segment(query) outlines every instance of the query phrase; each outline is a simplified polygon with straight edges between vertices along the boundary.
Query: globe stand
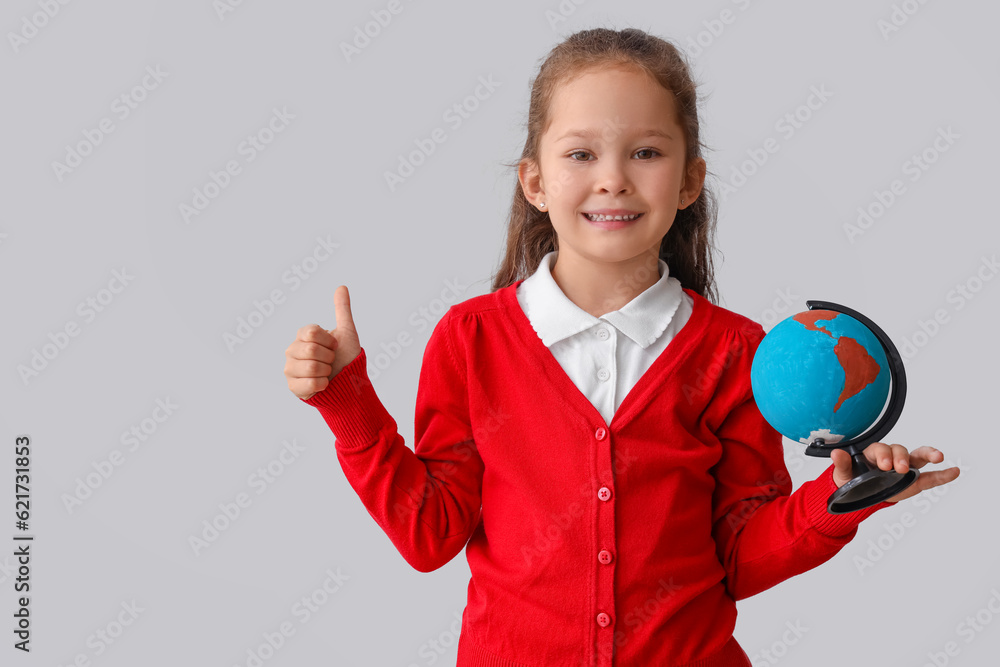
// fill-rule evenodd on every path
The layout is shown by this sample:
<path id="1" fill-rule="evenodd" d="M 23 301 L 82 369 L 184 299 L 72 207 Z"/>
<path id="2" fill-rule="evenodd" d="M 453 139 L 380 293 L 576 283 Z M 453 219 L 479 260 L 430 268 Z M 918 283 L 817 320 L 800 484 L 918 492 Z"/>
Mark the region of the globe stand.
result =
<path id="1" fill-rule="evenodd" d="M 882 439 L 895 424 L 901 414 L 906 394 L 906 383 L 904 367 L 897 349 L 884 331 L 868 318 L 854 310 L 838 304 L 822 301 L 806 301 L 807 309 L 829 310 L 845 314 L 861 322 L 876 336 L 884 350 L 889 364 L 891 388 L 886 410 L 881 418 L 865 432 L 853 438 L 828 445 L 823 438 L 817 437 L 806 448 L 805 453 L 810 456 L 829 457 L 832 449 L 842 449 L 852 456 L 852 478 L 828 497 L 827 509 L 830 514 L 848 513 L 875 505 L 901 492 L 915 482 L 919 475 L 919 470 L 911 467 L 906 473 L 899 473 L 894 470 L 882 470 L 871 465 L 863 453 L 867 446 Z"/>

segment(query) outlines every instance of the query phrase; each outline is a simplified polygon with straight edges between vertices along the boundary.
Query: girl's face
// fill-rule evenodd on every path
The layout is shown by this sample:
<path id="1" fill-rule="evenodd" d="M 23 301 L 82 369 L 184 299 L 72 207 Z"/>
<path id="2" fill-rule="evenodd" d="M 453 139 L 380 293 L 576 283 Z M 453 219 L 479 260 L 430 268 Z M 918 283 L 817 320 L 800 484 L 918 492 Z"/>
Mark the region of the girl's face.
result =
<path id="1" fill-rule="evenodd" d="M 560 255 L 564 250 L 596 263 L 628 262 L 650 253 L 657 258 L 661 241 L 672 225 L 678 208 L 689 206 L 699 195 L 705 176 L 705 160 L 699 159 L 685 171 L 685 141 L 677 120 L 674 97 L 649 75 L 636 69 L 617 67 L 588 70 L 572 81 L 560 85 L 553 96 L 549 127 L 540 138 L 538 163 L 525 159 L 519 167 L 519 179 L 528 201 L 548 214 L 558 237 Z M 587 214 L 605 210 L 610 214 L 641 213 L 636 221 L 603 223 L 589 220 Z"/>

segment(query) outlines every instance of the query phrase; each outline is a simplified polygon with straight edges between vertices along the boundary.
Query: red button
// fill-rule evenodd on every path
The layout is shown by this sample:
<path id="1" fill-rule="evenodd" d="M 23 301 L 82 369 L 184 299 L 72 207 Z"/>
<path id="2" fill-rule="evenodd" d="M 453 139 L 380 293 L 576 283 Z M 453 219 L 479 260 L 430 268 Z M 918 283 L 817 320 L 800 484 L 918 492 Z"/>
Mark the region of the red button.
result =
<path id="1" fill-rule="evenodd" d="M 607 487 L 601 487 L 598 492 L 598 498 L 603 501 L 609 500 L 611 496 L 611 490 Z"/>
<path id="2" fill-rule="evenodd" d="M 603 564 L 607 564 L 611 563 L 612 559 L 612 555 L 610 551 L 606 550 L 599 551 L 598 560 Z"/>
<path id="3" fill-rule="evenodd" d="M 595 436 L 597 440 L 601 440 L 605 439 L 607 432 L 604 427 L 600 427 L 595 431 Z"/>
<path id="4" fill-rule="evenodd" d="M 606 627 L 610 624 L 611 620 L 607 614 L 602 612 L 597 615 L 596 619 L 598 624 L 602 627 Z"/>

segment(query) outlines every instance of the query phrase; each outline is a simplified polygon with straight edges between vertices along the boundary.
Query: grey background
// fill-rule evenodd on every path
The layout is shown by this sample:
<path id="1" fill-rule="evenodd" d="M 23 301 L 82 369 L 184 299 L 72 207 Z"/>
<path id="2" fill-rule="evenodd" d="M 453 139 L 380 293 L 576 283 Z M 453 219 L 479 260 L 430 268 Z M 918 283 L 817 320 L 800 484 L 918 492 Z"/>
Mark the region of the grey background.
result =
<path id="1" fill-rule="evenodd" d="M 995 505 L 996 328 L 1000 280 L 974 281 L 1000 246 L 994 203 L 998 171 L 997 4 L 982 2 L 657 2 L 425 3 L 402 0 L 403 10 L 348 63 L 340 48 L 388 2 L 334 4 L 248 0 L 221 16 L 211 2 L 96 1 L 68 3 L 19 47 L 10 42 L 39 11 L 41 1 L 11 0 L 0 10 L 3 141 L 0 270 L 4 307 L 0 477 L 13 536 L 13 438 L 32 436 L 32 653 L 12 650 L 13 540 L 0 558 L 5 664 L 68 665 L 81 653 L 97 665 L 239 665 L 286 621 L 296 630 L 264 665 L 453 665 L 469 573 L 464 553 L 433 574 L 412 570 L 372 520 L 342 475 L 326 423 L 286 389 L 284 350 L 305 323 L 334 327 L 333 291 L 346 283 L 377 391 L 412 448 L 414 404 L 422 352 L 433 325 L 452 302 L 485 293 L 501 252 L 514 175 L 501 164 L 520 157 L 530 80 L 547 51 L 569 33 L 588 27 L 640 27 L 684 46 L 701 36 L 703 48 L 692 60 L 704 99 L 702 122 L 715 189 L 772 136 L 780 147 L 736 192 L 720 200 L 718 279 L 724 306 L 770 326 L 818 298 L 849 305 L 873 318 L 895 340 L 922 343 L 906 360 L 909 389 L 905 411 L 887 441 L 939 447 L 963 472 L 956 482 L 873 516 L 835 559 L 740 604 L 736 637 L 758 665 L 922 665 L 955 641 L 948 665 L 988 665 L 1000 651 L 1000 584 Z M 383 177 L 437 127 L 448 139 L 393 192 Z M 188 225 L 178 210 L 232 159 L 243 169 Z M 246 341 L 231 350 L 223 338 L 276 288 L 285 298 Z M 242 492 L 252 503 L 197 555 L 188 541 Z M 61 181 L 52 167 L 107 117 L 115 129 Z M 853 243 L 844 229 L 897 178 L 906 189 Z M 490 75 L 501 85 L 455 129 L 442 115 Z M 81 330 L 27 383 L 18 371 L 72 320 Z M 135 278 L 89 323 L 77 308 L 123 269 Z M 304 450 L 259 495 L 249 478 L 293 440 Z M 116 449 L 124 460 L 81 504 L 68 508 L 65 498 Z M 266 127 L 276 107 L 295 116 L 250 163 L 240 142 Z M 168 74 L 124 119 L 111 103 L 141 83 L 147 65 Z M 282 276 L 313 253 L 320 236 L 340 246 L 296 289 Z M 775 123 L 807 102 L 812 85 L 833 93 L 790 138 Z M 914 182 L 903 163 L 932 146 L 939 127 L 959 136 Z M 828 465 L 786 440 L 787 459 L 796 487 Z M 322 588 L 328 570 L 341 573 L 341 585 L 305 623 L 292 606 Z M 143 610 L 99 656 L 93 636 L 100 628 L 112 631 L 124 602 Z M 119 438 L 144 420 L 156 430 L 132 452 Z M 179 406 L 162 424 L 150 421 L 159 398 Z M 908 19 L 887 37 L 879 28 L 896 11 Z M 924 338 L 920 326 L 941 310 L 946 321 Z M 956 299 L 953 289 L 972 280 L 974 299 Z M 411 344 L 389 350 L 402 333 Z"/>

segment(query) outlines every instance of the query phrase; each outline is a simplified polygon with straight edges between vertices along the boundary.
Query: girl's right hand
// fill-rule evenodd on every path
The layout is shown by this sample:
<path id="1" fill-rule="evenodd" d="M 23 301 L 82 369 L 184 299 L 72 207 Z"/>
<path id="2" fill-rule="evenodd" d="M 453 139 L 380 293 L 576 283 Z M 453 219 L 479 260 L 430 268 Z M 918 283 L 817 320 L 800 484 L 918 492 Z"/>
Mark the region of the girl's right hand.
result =
<path id="1" fill-rule="evenodd" d="M 288 380 L 289 389 L 300 399 L 307 400 L 327 387 L 334 376 L 358 356 L 361 348 L 351 313 L 349 292 L 345 284 L 336 289 L 334 296 L 336 327 L 328 331 L 315 324 L 310 324 L 299 329 L 296 339 L 286 350 L 286 362 L 284 373 Z"/>

